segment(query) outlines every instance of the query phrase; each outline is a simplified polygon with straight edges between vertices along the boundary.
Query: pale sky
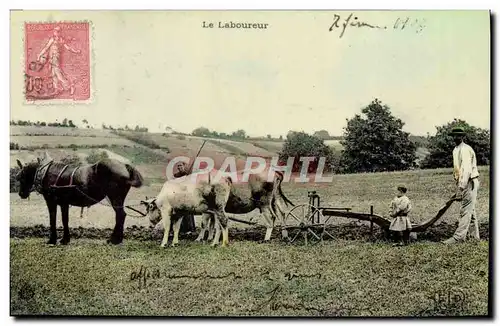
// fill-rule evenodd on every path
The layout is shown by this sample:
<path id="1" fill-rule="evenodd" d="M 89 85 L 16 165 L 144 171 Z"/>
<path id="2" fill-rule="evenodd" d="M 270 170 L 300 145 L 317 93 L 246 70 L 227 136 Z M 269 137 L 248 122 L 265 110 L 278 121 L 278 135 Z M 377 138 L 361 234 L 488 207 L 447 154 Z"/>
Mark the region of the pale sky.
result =
<path id="1" fill-rule="evenodd" d="M 148 11 L 132 12 L 24 12 L 11 13 L 11 120 L 23 119 L 53 121 L 66 117 L 78 124 L 85 118 L 99 127 L 102 123 L 125 126 L 145 125 L 154 131 L 170 126 L 178 131 L 189 132 L 200 125 L 219 132 L 229 133 L 241 128 L 252 136 L 285 135 L 290 130 L 316 131 L 324 128 L 334 135 L 341 135 L 347 119 L 352 117 L 376 97 L 391 107 L 393 114 L 406 122 L 405 131 L 418 135 L 435 132 L 435 127 L 459 117 L 478 127 L 490 128 L 490 24 L 488 11 L 362 11 L 354 13 L 358 20 L 388 28 L 378 29 L 347 27 L 343 37 L 339 38 L 343 22 L 351 12 L 345 11 L 285 11 L 253 12 L 249 11 L 173 12 Z M 92 22 L 92 101 L 84 104 L 25 104 L 23 96 L 23 32 L 24 21 L 88 21 Z M 258 30 L 217 28 L 220 21 L 268 23 L 268 29 Z M 394 30 L 395 20 L 410 19 L 404 29 Z M 339 29 L 329 32 L 335 14 L 339 14 Z M 212 29 L 202 28 L 203 21 L 215 23 Z"/>

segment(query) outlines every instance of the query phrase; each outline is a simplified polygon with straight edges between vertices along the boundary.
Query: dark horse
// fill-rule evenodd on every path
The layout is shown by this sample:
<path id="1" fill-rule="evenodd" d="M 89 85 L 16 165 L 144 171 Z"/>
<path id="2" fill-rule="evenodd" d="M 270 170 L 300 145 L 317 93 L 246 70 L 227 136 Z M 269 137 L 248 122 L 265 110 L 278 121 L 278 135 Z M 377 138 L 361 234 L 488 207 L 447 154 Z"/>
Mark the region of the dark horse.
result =
<path id="1" fill-rule="evenodd" d="M 61 206 L 62 220 L 64 232 L 61 244 L 68 244 L 70 240 L 68 221 L 69 206 L 88 207 L 98 203 L 107 196 L 116 214 L 115 226 L 108 243 L 119 244 L 123 241 L 124 224 L 126 215 L 124 208 L 124 201 L 131 187 L 141 187 L 143 179 L 140 173 L 132 166 L 113 159 L 104 159 L 94 164 L 69 165 L 59 162 L 55 162 L 46 155 L 45 159 L 24 165 L 18 159 L 17 162 L 21 170 L 16 178 L 20 183 L 19 196 L 23 199 L 29 198 L 31 191 L 35 190 L 44 196 L 49 212 L 50 218 L 50 236 L 48 244 L 56 244 L 57 240 L 56 219 L 57 205 Z"/>

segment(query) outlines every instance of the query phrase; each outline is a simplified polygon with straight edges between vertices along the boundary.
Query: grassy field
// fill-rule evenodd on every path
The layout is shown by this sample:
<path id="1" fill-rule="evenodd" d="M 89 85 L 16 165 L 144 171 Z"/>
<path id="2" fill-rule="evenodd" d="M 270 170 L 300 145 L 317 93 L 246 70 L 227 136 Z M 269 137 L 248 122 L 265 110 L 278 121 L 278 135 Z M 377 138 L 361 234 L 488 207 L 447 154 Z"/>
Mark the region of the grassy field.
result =
<path id="1" fill-rule="evenodd" d="M 154 141 L 161 145 L 168 146 L 169 150 L 176 153 L 178 155 L 185 155 L 191 157 L 195 155 L 201 147 L 204 139 L 193 137 L 178 135 L 168 135 L 164 136 L 160 134 L 154 133 L 150 135 Z M 224 153 L 228 154 L 227 150 L 216 145 L 210 142 L 206 142 L 202 150 L 201 154 L 212 153 Z"/>
<path id="2" fill-rule="evenodd" d="M 267 150 L 268 151 L 275 153 L 279 153 L 282 149 L 284 142 L 276 141 L 253 141 L 252 143 L 256 146 Z"/>
<path id="3" fill-rule="evenodd" d="M 446 230 L 438 237 L 424 237 L 407 247 L 394 247 L 381 239 L 371 242 L 357 234 L 360 229 L 347 220 L 338 219 L 338 224 L 350 223 L 350 227 L 339 233 L 337 239 L 315 247 L 290 246 L 275 238 L 271 243 L 265 244 L 234 236 L 236 227 L 240 228 L 242 224 L 230 222 L 231 234 L 229 247 L 215 249 L 181 238 L 181 247 L 160 249 L 159 242 L 126 237 L 124 246 L 105 246 L 104 239 L 94 240 L 74 236 L 69 246 L 49 247 L 45 245 L 47 229 L 36 237 L 11 238 L 11 314 L 37 314 L 170 315 L 212 315 L 349 316 L 390 316 L 483 315 L 487 313 L 488 295 L 488 240 L 477 243 L 470 242 L 448 247 L 434 242 L 452 235 L 459 208 L 456 203 L 431 230 Z M 317 190 L 322 197 L 322 205 L 351 206 L 356 211 L 366 212 L 374 204 L 375 212 L 383 215 L 394 193 L 394 186 L 401 182 L 407 183 L 414 208 L 411 218 L 417 222 L 432 217 L 454 189 L 450 169 L 334 176 L 333 182 L 328 184 L 283 183 L 284 192 L 296 203 L 307 202 L 307 190 Z M 28 203 L 11 193 L 11 229 L 49 223 L 42 197 L 35 195 Z M 114 215 L 109 207 L 96 205 L 80 220 L 78 207 L 70 209 L 70 228 L 110 228 L 114 227 Z M 477 210 L 482 229 L 488 228 L 489 206 L 489 175 L 487 167 L 480 167 L 481 181 Z M 128 204 L 157 194 L 162 184 L 155 184 L 139 189 L 133 189 L 127 199 Z M 147 227 L 148 220 L 129 216 L 125 227 Z M 141 266 L 147 267 L 151 277 L 145 281 L 139 277 Z M 449 295 L 457 300 L 436 303 L 437 298 L 445 298 Z M 262 239 L 264 234 L 262 229 L 253 239 Z M 256 221 L 261 221 L 255 211 Z M 443 222 L 447 227 L 439 228 Z"/>
<path id="4" fill-rule="evenodd" d="M 86 146 L 84 145 L 92 146 L 109 145 L 126 146 L 132 146 L 137 145 L 133 142 L 123 138 L 98 136 L 94 137 L 80 136 L 48 136 L 45 135 L 41 136 L 11 136 L 10 141 L 18 144 L 22 147 L 43 146 L 50 148 L 56 148 L 57 146 L 68 147 L 71 145 Z"/>
<path id="5" fill-rule="evenodd" d="M 351 241 L 338 241 L 315 247 L 292 247 L 278 243 L 260 244 L 253 242 L 238 242 L 227 248 L 214 249 L 204 245 L 191 244 L 176 248 L 161 249 L 157 243 L 129 241 L 123 246 L 106 246 L 99 240 L 78 240 L 66 247 L 49 247 L 44 245 L 44 239 L 11 240 L 11 314 L 103 315 L 218 316 L 388 316 L 487 315 L 488 297 L 488 242 L 468 243 L 451 246 L 429 243 L 418 243 L 406 248 L 394 247 L 384 243 L 377 244 Z M 439 302 L 436 298 L 447 298 L 449 292 L 456 300 Z"/>
<path id="6" fill-rule="evenodd" d="M 67 136 L 90 137 L 100 137 L 119 138 L 110 132 L 110 130 L 100 129 L 71 128 L 58 127 L 38 126 L 10 126 L 10 136 L 35 135 L 40 135 Z"/>
<path id="7" fill-rule="evenodd" d="M 212 141 L 216 143 L 221 147 L 226 148 L 228 151 L 233 152 L 240 151 L 236 154 L 239 154 L 253 156 L 271 157 L 276 155 L 276 153 L 257 146 L 249 142 L 228 140 L 224 139 L 214 140 Z"/>

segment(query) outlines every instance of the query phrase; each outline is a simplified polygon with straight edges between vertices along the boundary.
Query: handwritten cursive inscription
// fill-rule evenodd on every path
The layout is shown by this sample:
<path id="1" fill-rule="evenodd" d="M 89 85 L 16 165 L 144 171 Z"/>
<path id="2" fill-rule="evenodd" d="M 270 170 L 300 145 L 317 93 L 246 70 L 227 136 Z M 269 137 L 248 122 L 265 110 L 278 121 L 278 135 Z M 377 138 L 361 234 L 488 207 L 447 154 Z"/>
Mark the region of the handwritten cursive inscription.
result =
<path id="1" fill-rule="evenodd" d="M 287 282 L 294 282 L 300 279 L 321 279 L 324 277 L 319 273 L 301 273 L 293 271 L 271 275 L 271 271 L 266 271 L 256 275 L 249 275 L 248 278 L 261 277 L 265 280 L 271 281 L 271 287 L 270 291 L 265 292 L 262 301 L 252 306 L 245 309 L 249 313 L 254 312 L 261 313 L 268 309 L 272 311 L 292 310 L 293 311 L 306 311 L 316 315 L 325 316 L 344 316 L 353 314 L 353 309 L 342 304 L 338 305 L 334 301 L 320 304 L 316 302 L 304 302 L 299 298 L 290 299 L 288 291 L 282 286 Z M 159 268 L 152 268 L 141 265 L 138 269 L 134 269 L 129 276 L 129 280 L 133 285 L 133 289 L 140 290 L 149 287 L 157 280 L 164 279 L 212 279 L 216 280 L 221 279 L 231 278 L 235 280 L 245 278 L 245 276 L 239 275 L 233 272 L 217 275 L 204 272 L 198 274 L 166 273 L 162 272 Z M 316 296 L 326 299 L 325 294 Z"/>
<path id="2" fill-rule="evenodd" d="M 404 17 L 406 18 L 397 18 L 395 22 L 394 21 L 393 29 L 396 30 L 400 30 L 411 29 L 415 30 L 416 33 L 420 33 L 426 27 L 425 22 L 426 24 L 426 19 L 411 19 L 408 17 Z"/>
<path id="3" fill-rule="evenodd" d="M 347 28 L 348 27 L 352 27 L 361 28 L 363 27 L 375 29 L 387 29 L 387 26 L 380 26 L 361 21 L 352 13 L 347 16 L 347 18 L 341 21 L 341 16 L 337 14 L 334 14 L 333 23 L 328 30 L 331 32 L 335 29 L 342 29 L 338 38 L 342 38 Z M 340 20 L 342 25 L 339 25 Z"/>
<path id="4" fill-rule="evenodd" d="M 163 274 L 160 269 L 156 268 L 152 269 L 141 265 L 138 270 L 135 270 L 130 273 L 130 281 L 138 283 L 139 289 L 147 286 L 149 280 L 163 279 L 222 279 L 226 278 L 241 279 L 244 277 L 233 272 L 227 274 L 217 275 L 212 275 L 205 272 L 198 274 L 191 275 L 185 274 Z M 323 276 L 319 273 L 313 274 L 305 274 L 293 272 L 287 272 L 281 275 L 286 281 L 290 281 L 294 279 L 305 278 L 312 278 L 321 279 Z M 267 271 L 260 274 L 260 276 L 264 277 L 268 280 L 277 281 L 278 279 L 271 278 L 271 272 Z"/>
<path id="5" fill-rule="evenodd" d="M 353 311 L 352 307 L 347 307 L 342 304 L 338 306 L 331 302 L 321 306 L 313 302 L 312 304 L 307 304 L 301 301 L 297 303 L 288 303 L 280 301 L 278 297 L 283 291 L 282 285 L 278 285 L 274 286 L 271 291 L 265 293 L 266 299 L 254 308 L 248 309 L 249 312 L 260 312 L 266 307 L 273 311 L 281 310 L 306 311 L 315 313 L 321 316 L 342 316 L 351 315 Z"/>
<path id="6" fill-rule="evenodd" d="M 162 276 L 159 269 L 149 270 L 148 268 L 141 265 L 139 269 L 139 271 L 135 271 L 131 272 L 130 279 L 130 281 L 134 282 L 134 281 L 138 283 L 138 288 L 142 288 L 147 286 L 148 280 L 153 279 L 158 279 Z"/>
<path id="7" fill-rule="evenodd" d="M 277 285 L 270 291 L 265 294 L 270 295 L 269 298 L 256 307 L 255 311 L 261 311 L 264 307 L 268 306 L 272 310 L 286 309 L 293 310 L 299 310 L 314 311 L 320 314 L 324 314 L 327 310 L 322 308 L 306 305 L 302 302 L 296 303 L 298 304 L 293 304 L 285 303 L 277 301 L 277 294 L 282 291 L 281 285 Z"/>
<path id="8" fill-rule="evenodd" d="M 455 311 L 464 311 L 464 307 L 467 301 L 467 297 L 464 291 L 460 289 L 448 289 L 446 290 L 438 291 L 429 296 L 433 303 L 433 310 L 438 312 Z"/>
<path id="9" fill-rule="evenodd" d="M 286 281 L 290 281 L 294 279 L 295 278 L 299 279 L 300 278 L 314 278 L 321 279 L 322 275 L 320 273 L 312 274 L 304 274 L 292 272 L 287 272 L 283 274 L 283 275 Z M 275 281 L 278 279 L 271 278 L 271 274 L 270 271 L 266 271 L 262 273 L 261 272 L 261 276 L 265 276 L 268 280 Z"/>
<path id="10" fill-rule="evenodd" d="M 132 271 L 130 275 L 130 281 L 137 283 L 139 289 L 143 288 L 147 286 L 149 280 L 163 279 L 220 279 L 229 278 L 238 279 L 243 277 L 233 272 L 227 274 L 219 275 L 212 275 L 205 272 L 198 274 L 193 275 L 179 274 L 162 274 L 160 269 L 150 269 L 141 265 L 138 271 Z"/>
<path id="11" fill-rule="evenodd" d="M 383 30 L 387 30 L 390 28 L 384 24 L 383 26 L 363 21 L 357 17 L 354 13 L 350 13 L 346 18 L 342 18 L 340 14 L 334 14 L 333 22 L 329 28 L 329 31 L 332 32 L 336 30 L 340 30 L 339 38 L 342 38 L 347 30 L 351 28 L 363 28 Z M 419 33 L 426 27 L 426 23 L 425 19 L 414 19 L 407 17 L 402 18 L 398 17 L 394 22 L 391 29 L 397 31 L 409 30 L 414 32 Z"/>
<path id="12" fill-rule="evenodd" d="M 285 274 L 285 278 L 289 281 L 295 278 L 316 278 L 320 279 L 322 276 L 322 275 L 318 273 L 314 274 L 301 274 L 299 273 L 297 274 L 293 272 L 288 272 L 286 273 Z"/>

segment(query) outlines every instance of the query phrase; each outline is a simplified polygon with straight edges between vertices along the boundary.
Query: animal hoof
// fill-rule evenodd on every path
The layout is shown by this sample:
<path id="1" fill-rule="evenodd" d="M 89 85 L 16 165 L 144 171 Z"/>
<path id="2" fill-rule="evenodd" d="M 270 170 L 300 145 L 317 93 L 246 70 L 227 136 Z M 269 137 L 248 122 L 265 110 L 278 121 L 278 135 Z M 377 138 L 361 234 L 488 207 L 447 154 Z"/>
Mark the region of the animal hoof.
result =
<path id="1" fill-rule="evenodd" d="M 172 242 L 171 247 L 176 247 L 179 245 L 175 243 L 173 243 Z"/>
<path id="2" fill-rule="evenodd" d="M 106 241 L 108 242 L 106 243 L 111 244 L 109 243 L 116 245 L 121 244 L 122 242 L 122 240 L 114 237 L 112 237 Z"/>
<path id="3" fill-rule="evenodd" d="M 49 245 L 56 245 L 57 243 L 57 239 L 51 239 L 46 243 Z"/>
<path id="4" fill-rule="evenodd" d="M 60 242 L 61 245 L 68 245 L 70 243 L 70 239 L 65 239 L 63 238 Z"/>

